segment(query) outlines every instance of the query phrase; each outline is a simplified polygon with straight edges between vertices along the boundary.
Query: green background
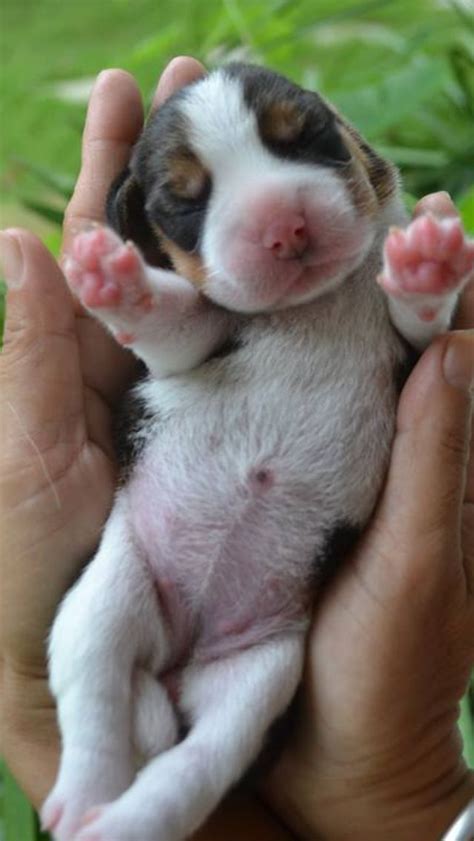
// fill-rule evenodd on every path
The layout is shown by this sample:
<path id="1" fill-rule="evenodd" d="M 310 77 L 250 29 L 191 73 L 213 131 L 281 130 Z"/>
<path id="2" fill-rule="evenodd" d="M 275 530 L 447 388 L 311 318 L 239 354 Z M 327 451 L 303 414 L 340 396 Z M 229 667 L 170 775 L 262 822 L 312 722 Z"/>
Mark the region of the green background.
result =
<path id="1" fill-rule="evenodd" d="M 415 198 L 435 189 L 449 189 L 462 213 L 466 227 L 474 234 L 474 16 L 472 0 L 453 2 L 446 0 L 304 0 L 300 2 L 279 0 L 87 0 L 0 0 L 0 227 L 23 224 L 35 230 L 56 253 L 59 245 L 59 222 L 79 166 L 81 133 L 87 99 L 95 75 L 105 67 L 124 67 L 138 78 L 145 101 L 149 101 L 163 65 L 176 54 L 193 54 L 210 67 L 232 58 L 263 62 L 329 97 L 378 149 L 400 166 L 409 205 Z M 0 779 L 0 841 L 30 841 L 38 833 L 35 817 L 5 771 Z M 466 755 L 474 768 L 474 734 L 468 698 L 463 701 L 462 722 Z M 0 322 L 4 312 L 0 293 Z"/>

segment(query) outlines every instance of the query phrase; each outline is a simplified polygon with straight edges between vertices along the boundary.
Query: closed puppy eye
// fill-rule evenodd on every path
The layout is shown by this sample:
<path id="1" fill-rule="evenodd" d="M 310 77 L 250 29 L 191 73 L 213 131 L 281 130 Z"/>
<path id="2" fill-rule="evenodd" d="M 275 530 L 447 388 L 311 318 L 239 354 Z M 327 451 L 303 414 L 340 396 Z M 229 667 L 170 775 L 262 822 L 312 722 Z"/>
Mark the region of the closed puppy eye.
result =
<path id="1" fill-rule="evenodd" d="M 329 109 L 323 107 L 314 94 L 304 92 L 301 96 L 269 102 L 259 109 L 258 124 L 260 136 L 264 144 L 272 151 L 288 159 L 311 162 L 319 162 L 338 167 L 350 164 L 351 154 L 341 137 L 335 118 Z"/>
<path id="2" fill-rule="evenodd" d="M 305 114 L 296 104 L 288 100 L 272 103 L 264 110 L 261 116 L 261 131 L 266 139 L 282 143 L 290 143 L 295 141 L 301 133 L 305 125 Z"/>
<path id="3" fill-rule="evenodd" d="M 210 176 L 208 172 L 198 159 L 189 149 L 178 149 L 171 157 L 168 163 L 168 172 L 166 182 L 166 190 L 172 198 L 192 203 L 205 201 L 209 195 L 210 185 Z"/>

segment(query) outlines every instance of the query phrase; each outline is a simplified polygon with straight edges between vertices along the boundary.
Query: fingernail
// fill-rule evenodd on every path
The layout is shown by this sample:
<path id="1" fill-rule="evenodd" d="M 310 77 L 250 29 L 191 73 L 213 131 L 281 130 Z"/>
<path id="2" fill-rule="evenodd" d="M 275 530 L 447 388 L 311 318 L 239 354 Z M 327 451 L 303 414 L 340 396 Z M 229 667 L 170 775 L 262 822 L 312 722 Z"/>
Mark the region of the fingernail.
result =
<path id="1" fill-rule="evenodd" d="M 449 341 L 447 349 L 444 355 L 443 366 L 444 376 L 449 384 L 464 391 L 469 392 L 474 396 L 474 331 L 470 330 L 464 334 L 460 333 Z"/>
<path id="2" fill-rule="evenodd" d="M 8 287 L 15 290 L 21 286 L 23 278 L 23 257 L 18 238 L 7 231 L 0 231 L 0 265 L 3 277 Z"/>

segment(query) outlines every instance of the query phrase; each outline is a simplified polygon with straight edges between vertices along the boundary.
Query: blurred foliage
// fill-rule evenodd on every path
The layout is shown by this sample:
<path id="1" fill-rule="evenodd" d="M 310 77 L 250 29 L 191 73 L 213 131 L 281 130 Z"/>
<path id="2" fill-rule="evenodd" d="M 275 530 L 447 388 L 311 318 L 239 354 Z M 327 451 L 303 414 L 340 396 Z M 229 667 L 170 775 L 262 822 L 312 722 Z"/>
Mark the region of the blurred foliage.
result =
<path id="1" fill-rule="evenodd" d="M 148 102 L 162 66 L 176 53 L 192 53 L 210 67 L 235 57 L 268 64 L 307 87 L 316 88 L 331 99 L 381 152 L 401 166 L 406 190 L 417 197 L 436 188 L 448 189 L 460 202 L 474 182 L 474 14 L 471 0 L 317 0 L 266 0 L 207 0 L 205 5 L 196 0 L 104 0 L 100 4 L 87 0 L 79 5 L 61 0 L 3 0 L 0 49 L 2 57 L 1 112 L 15 116 L 5 121 L 0 156 L 1 188 L 7 200 L 23 200 L 29 208 L 55 221 L 60 217 L 65 197 L 79 166 L 80 136 L 88 93 L 96 73 L 106 66 L 121 66 L 135 75 Z"/>

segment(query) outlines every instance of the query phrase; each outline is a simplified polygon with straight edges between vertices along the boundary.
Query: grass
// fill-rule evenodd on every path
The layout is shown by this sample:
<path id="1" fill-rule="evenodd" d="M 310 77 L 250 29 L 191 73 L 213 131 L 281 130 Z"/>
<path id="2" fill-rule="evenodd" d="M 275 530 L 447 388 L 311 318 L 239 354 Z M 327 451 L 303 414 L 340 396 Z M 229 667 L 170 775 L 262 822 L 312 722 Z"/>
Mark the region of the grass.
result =
<path id="1" fill-rule="evenodd" d="M 25 224 L 40 235 L 55 252 L 60 239 L 57 224 L 79 167 L 81 134 L 88 91 L 96 74 L 104 67 L 121 66 L 136 75 L 146 102 L 150 99 L 162 66 L 175 54 L 190 53 L 211 67 L 230 56 L 266 63 L 309 87 L 317 88 L 335 102 L 376 147 L 400 165 L 406 190 L 415 198 L 434 189 L 447 189 L 454 195 L 467 229 L 474 233 L 474 17 L 466 0 L 416 0 L 280 0 L 159 0 L 84 0 L 80 4 L 67 0 L 0 0 L 0 114 L 3 122 L 0 143 L 0 225 Z M 0 774 L 0 841 L 33 841 L 39 837 L 36 817 L 8 774 Z M 474 768 L 474 703 L 464 699 L 461 714 L 466 758 Z M 4 309 L 0 285 L 0 336 Z"/>
<path id="2" fill-rule="evenodd" d="M 207 0 L 205 5 L 193 0 L 105 0 L 100 4 L 87 0 L 79 6 L 62 0 L 0 0 L 3 20 L 0 29 L 3 83 L 0 92 L 0 112 L 15 118 L 4 120 L 0 153 L 0 182 L 5 202 L 38 195 L 38 182 L 29 164 L 72 177 L 78 170 L 84 104 L 92 79 L 103 66 L 121 66 L 135 74 L 148 101 L 162 67 L 175 53 L 190 52 L 211 66 L 231 55 L 263 62 L 328 95 L 364 133 L 402 167 L 408 191 L 417 195 L 442 185 L 458 198 L 472 185 L 474 94 L 474 17 L 457 2 L 437 3 L 433 0 L 313 0 L 266 0 Z"/>

